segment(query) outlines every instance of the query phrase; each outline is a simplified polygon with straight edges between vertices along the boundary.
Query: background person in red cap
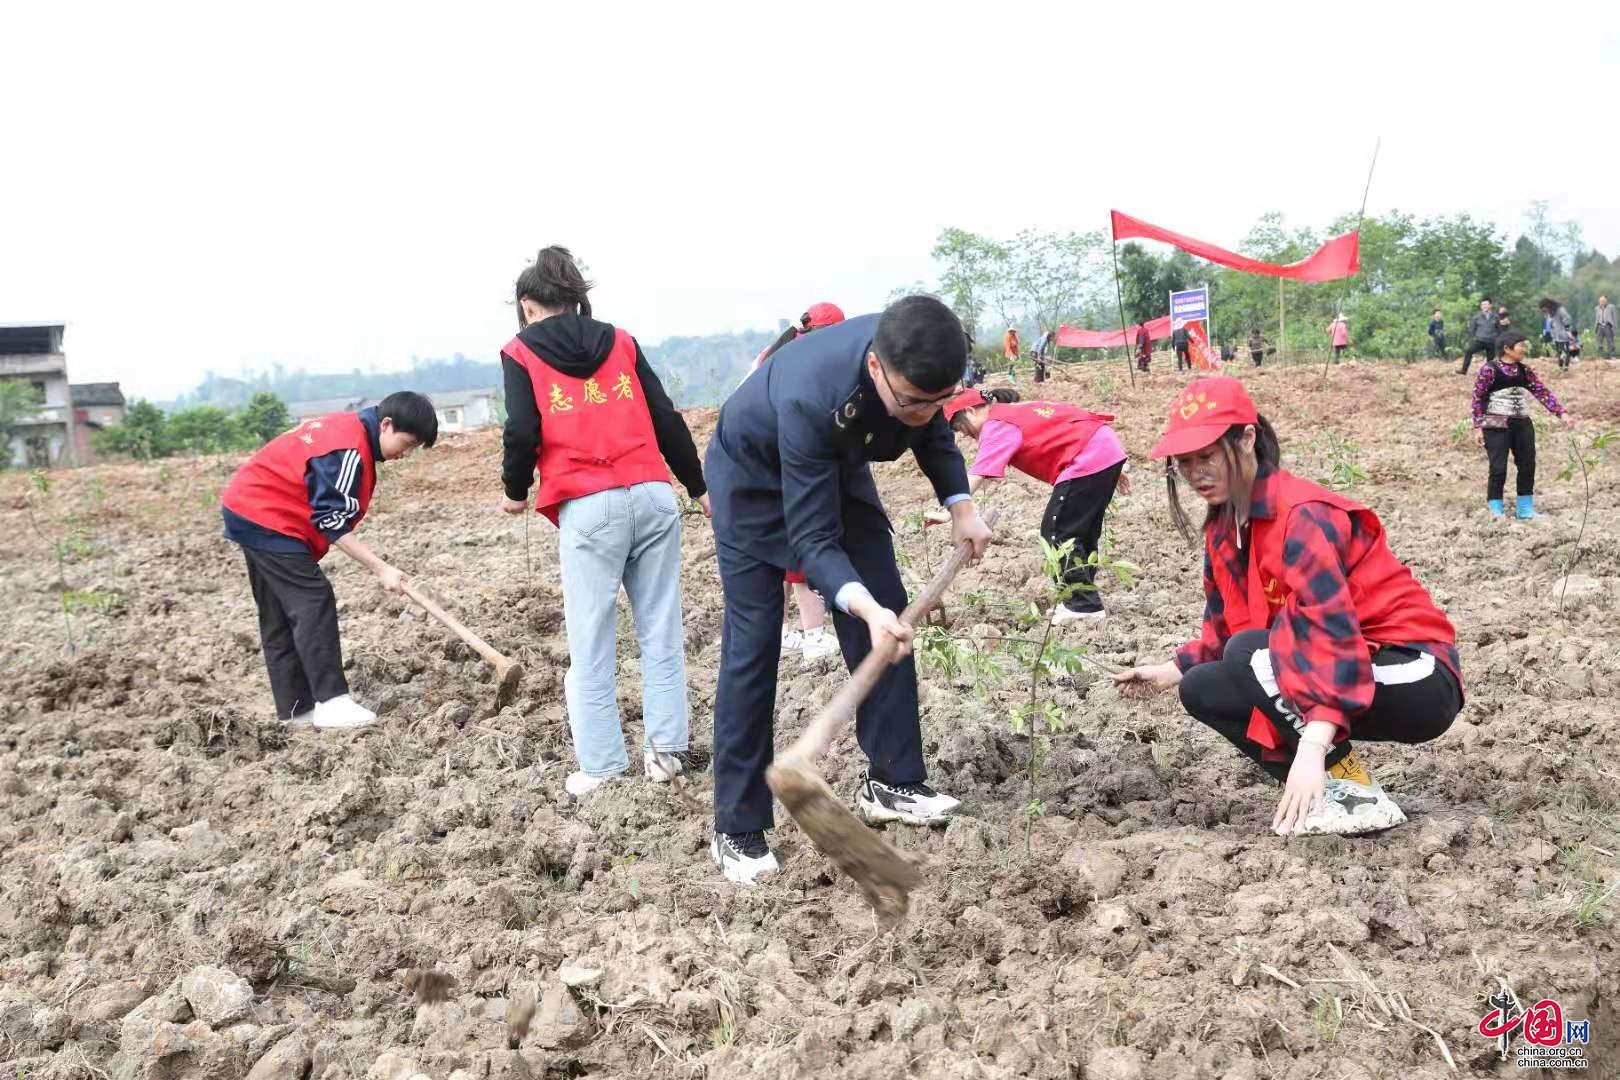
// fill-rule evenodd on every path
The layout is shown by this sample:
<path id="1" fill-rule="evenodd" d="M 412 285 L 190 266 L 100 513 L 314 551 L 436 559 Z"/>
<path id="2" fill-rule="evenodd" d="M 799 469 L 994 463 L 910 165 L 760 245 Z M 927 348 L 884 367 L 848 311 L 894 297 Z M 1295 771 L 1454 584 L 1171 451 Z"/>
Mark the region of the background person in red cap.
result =
<path id="1" fill-rule="evenodd" d="M 751 364 L 750 373 L 756 371 L 781 348 L 816 329 L 827 327 L 844 321 L 845 315 L 838 306 L 824 301 L 810 306 L 800 317 L 797 323 L 788 326 L 779 337 L 762 351 Z"/>
<path id="2" fill-rule="evenodd" d="M 835 635 L 826 630 L 826 607 L 820 596 L 810 588 L 803 573 L 796 569 L 786 571 L 784 587 L 784 608 L 790 597 L 797 602 L 800 629 L 794 630 L 785 622 L 781 634 L 782 651 L 799 650 L 805 662 L 813 662 L 839 653 L 839 645 Z M 804 312 L 797 323 L 788 327 L 781 336 L 757 356 L 749 373 L 756 371 L 781 348 L 817 329 L 841 323 L 845 317 L 841 309 L 834 304 L 823 302 L 812 305 Z"/>
<path id="3" fill-rule="evenodd" d="M 1161 691 L 1177 686 L 1187 712 L 1228 739 L 1286 788 L 1272 823 L 1278 832 L 1357 834 L 1392 827 L 1406 818 L 1357 760 L 1349 739 L 1425 743 L 1447 731 L 1463 698 L 1454 628 L 1409 570 L 1392 555 L 1376 514 L 1353 502 L 1281 469 L 1277 437 L 1236 378 L 1210 378 L 1193 382 L 1172 402 L 1167 431 L 1151 455 L 1174 459 L 1166 478 L 1172 517 L 1189 541 L 1193 533 L 1176 491 L 1178 474 L 1206 501 L 1204 584 L 1206 603 L 1202 635 L 1165 663 L 1134 668 L 1115 678 Z"/>
<path id="4" fill-rule="evenodd" d="M 979 449 L 969 473 L 969 493 L 976 493 L 985 481 L 1001 479 L 1009 465 L 1054 487 L 1041 526 L 1041 534 L 1053 547 L 1072 540 L 1074 545 L 1065 566 L 1064 583 L 1077 589 L 1050 614 L 1054 624 L 1104 619 L 1106 612 L 1094 584 L 1095 569 L 1090 560 L 1100 541 L 1105 513 L 1116 489 L 1128 495 L 1130 483 L 1123 473 L 1128 454 L 1110 425 L 1113 417 L 1063 403 L 1036 401 L 1020 404 L 1017 391 L 999 387 L 991 390 L 969 389 L 946 404 L 943 412 L 953 431 L 978 441 Z M 945 524 L 950 516 L 942 508 L 925 516 L 929 524 Z"/>

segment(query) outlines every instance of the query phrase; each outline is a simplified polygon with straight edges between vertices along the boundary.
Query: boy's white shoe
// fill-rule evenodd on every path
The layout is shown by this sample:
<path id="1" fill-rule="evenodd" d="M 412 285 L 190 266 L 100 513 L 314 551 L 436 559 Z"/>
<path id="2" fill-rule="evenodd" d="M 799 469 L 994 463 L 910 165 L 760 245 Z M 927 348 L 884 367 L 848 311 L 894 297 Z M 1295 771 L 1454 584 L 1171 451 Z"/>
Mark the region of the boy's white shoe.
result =
<path id="1" fill-rule="evenodd" d="M 821 659 L 838 655 L 841 651 L 838 639 L 823 626 L 803 632 L 803 658 L 805 662 L 813 662 Z"/>
<path id="2" fill-rule="evenodd" d="M 784 626 L 781 633 L 781 651 L 785 653 L 803 648 L 804 636 L 799 630 L 793 630 Z"/>
<path id="3" fill-rule="evenodd" d="M 373 723 L 377 718 L 376 714 L 353 700 L 349 694 L 344 694 L 316 705 L 313 711 L 312 726 L 318 729 L 350 729 L 362 727 Z"/>

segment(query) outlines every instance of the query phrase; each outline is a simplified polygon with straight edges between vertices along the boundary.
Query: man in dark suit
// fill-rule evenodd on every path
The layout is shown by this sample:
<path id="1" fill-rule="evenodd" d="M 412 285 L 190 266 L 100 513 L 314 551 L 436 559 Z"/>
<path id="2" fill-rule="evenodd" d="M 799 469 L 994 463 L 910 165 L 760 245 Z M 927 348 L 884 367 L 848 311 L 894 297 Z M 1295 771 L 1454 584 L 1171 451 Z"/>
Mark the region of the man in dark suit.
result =
<path id="1" fill-rule="evenodd" d="M 972 503 L 964 463 L 940 409 L 956 390 L 966 365 L 966 337 L 957 316 L 935 298 L 914 295 L 894 303 L 880 315 L 858 316 L 800 339 L 785 347 L 726 402 L 707 450 L 706 465 L 724 599 L 721 667 L 714 716 L 715 828 L 710 853 L 728 878 L 744 885 L 778 865 L 763 836 L 773 825 L 772 797 L 763 777 L 771 757 L 785 568 L 798 567 L 831 604 L 841 650 L 851 671 L 874 647 L 899 658 L 857 712 L 857 738 L 870 763 L 856 802 L 866 820 L 941 825 L 959 803 L 925 784 L 915 666 L 910 654 L 911 630 L 898 620 L 907 597 L 895 560 L 890 526 L 868 465 L 912 452 L 952 517 L 954 540 L 972 543 L 976 559 L 991 537 Z"/>

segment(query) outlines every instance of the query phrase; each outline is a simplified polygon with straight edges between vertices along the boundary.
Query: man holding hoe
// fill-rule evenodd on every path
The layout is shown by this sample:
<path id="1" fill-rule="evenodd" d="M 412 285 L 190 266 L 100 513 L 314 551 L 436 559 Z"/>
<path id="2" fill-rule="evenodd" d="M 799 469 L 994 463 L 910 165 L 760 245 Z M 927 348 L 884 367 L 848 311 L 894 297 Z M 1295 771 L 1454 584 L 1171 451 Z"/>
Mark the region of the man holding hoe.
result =
<path id="1" fill-rule="evenodd" d="M 867 821 L 942 825 L 959 803 L 926 785 L 911 629 L 898 619 L 907 597 L 894 557 L 891 529 L 868 465 L 912 452 L 952 519 L 954 539 L 980 557 L 992 535 L 972 504 L 964 462 L 940 410 L 956 393 L 968 359 L 964 329 L 949 308 L 934 298 L 912 295 L 877 314 L 855 317 L 790 343 L 725 403 L 708 449 L 704 471 L 709 484 L 724 602 L 721 667 L 714 716 L 715 826 L 710 853 L 728 879 L 746 885 L 779 866 L 764 837 L 775 821 L 765 771 L 771 762 L 784 577 L 787 567 L 801 568 L 813 588 L 832 600 L 838 643 L 852 672 L 873 648 L 898 657 L 857 712 L 857 738 L 871 765 L 857 795 L 858 808 Z"/>

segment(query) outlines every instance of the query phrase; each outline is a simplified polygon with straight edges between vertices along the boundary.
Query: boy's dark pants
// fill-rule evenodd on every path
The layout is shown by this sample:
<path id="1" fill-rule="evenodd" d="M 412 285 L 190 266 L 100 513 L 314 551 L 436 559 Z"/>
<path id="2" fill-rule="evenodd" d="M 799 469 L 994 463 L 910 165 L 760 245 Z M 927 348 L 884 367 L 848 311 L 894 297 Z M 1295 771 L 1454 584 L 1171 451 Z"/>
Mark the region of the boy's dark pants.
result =
<path id="1" fill-rule="evenodd" d="M 329 582 L 308 552 L 286 553 L 244 549 L 250 584 L 257 605 L 262 648 L 278 715 L 282 720 L 310 710 L 315 704 L 349 693 L 343 670 L 335 597 Z"/>

